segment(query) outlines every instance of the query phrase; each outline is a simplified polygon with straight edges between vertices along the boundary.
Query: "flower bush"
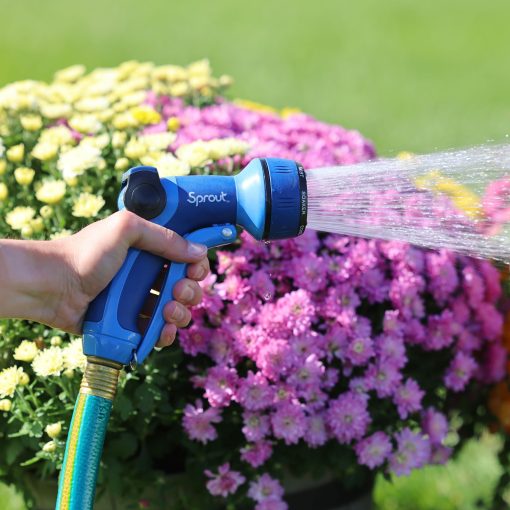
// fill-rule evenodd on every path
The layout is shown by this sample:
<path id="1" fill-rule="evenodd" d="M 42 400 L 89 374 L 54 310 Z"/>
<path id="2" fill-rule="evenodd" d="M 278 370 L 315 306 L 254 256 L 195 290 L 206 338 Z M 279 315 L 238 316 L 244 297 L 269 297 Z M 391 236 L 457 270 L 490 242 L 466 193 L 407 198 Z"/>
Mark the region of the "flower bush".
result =
<path id="1" fill-rule="evenodd" d="M 367 490 L 376 473 L 402 475 L 427 464 L 442 463 L 485 422 L 488 386 L 504 377 L 506 360 L 501 338 L 502 316 L 495 306 L 501 295 L 499 272 L 488 263 L 458 256 L 446 251 L 425 251 L 400 242 L 378 242 L 308 231 L 300 238 L 263 244 L 242 233 L 240 243 L 215 254 L 212 274 L 204 283 L 204 302 L 193 310 L 193 325 L 180 333 L 178 345 L 154 356 L 136 371 L 123 374 L 114 407 L 99 486 L 134 502 L 148 489 L 151 508 L 226 508 L 287 509 L 283 487 L 286 477 L 308 474 L 337 478 L 346 491 Z M 0 89 L 0 236 L 43 239 L 65 236 L 114 211 L 122 171 L 139 163 L 157 166 L 161 176 L 235 172 L 257 155 L 298 159 L 306 168 L 359 162 L 375 156 L 372 145 L 355 131 L 323 123 L 293 109 L 279 111 L 246 101 L 229 101 L 223 96 L 231 78 L 213 78 L 206 60 L 183 67 L 127 62 L 114 69 L 98 69 L 87 75 L 80 65 L 58 72 L 51 83 L 24 81 Z M 79 340 L 39 325 L 9 319 L 1 322 L 0 422 L 1 476 L 20 485 L 28 473 L 51 478 L 61 464 L 68 427 L 84 361 Z M 168 472 L 176 474 L 171 501 L 165 499 Z"/>

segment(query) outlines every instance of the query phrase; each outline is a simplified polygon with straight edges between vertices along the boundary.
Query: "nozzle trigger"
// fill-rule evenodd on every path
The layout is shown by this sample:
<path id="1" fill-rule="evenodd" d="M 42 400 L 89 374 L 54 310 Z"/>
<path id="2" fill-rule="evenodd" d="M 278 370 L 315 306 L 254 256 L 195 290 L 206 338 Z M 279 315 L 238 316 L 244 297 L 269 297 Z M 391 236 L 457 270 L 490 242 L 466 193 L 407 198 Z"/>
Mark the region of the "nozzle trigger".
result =
<path id="1" fill-rule="evenodd" d="M 157 304 L 148 327 L 133 357 L 138 363 L 142 363 L 144 360 L 153 349 L 161 334 L 162 329 L 165 323 L 163 316 L 163 309 L 167 302 L 173 299 L 173 292 L 175 284 L 180 280 L 186 277 L 187 268 L 188 264 L 182 263 L 171 263 L 166 279 L 161 289 Z M 236 240 L 237 236 L 236 226 L 229 224 L 224 224 L 201 229 L 183 236 L 189 241 L 205 245 L 209 248 L 212 248 L 232 243 Z"/>

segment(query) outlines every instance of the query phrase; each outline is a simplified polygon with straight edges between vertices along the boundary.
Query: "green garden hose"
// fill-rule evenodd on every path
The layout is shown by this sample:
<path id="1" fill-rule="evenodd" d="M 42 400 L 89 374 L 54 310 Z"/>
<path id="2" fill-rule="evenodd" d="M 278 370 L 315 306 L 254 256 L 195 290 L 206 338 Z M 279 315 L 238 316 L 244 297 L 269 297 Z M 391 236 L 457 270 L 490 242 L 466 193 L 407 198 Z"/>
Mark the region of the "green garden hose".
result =
<path id="1" fill-rule="evenodd" d="M 67 441 L 65 454 L 59 482 L 59 488 L 56 506 L 56 510 L 89 510 L 93 508 L 97 475 L 107 427 L 111 409 L 117 386 L 121 365 L 102 359 L 89 357 L 74 410 Z"/>

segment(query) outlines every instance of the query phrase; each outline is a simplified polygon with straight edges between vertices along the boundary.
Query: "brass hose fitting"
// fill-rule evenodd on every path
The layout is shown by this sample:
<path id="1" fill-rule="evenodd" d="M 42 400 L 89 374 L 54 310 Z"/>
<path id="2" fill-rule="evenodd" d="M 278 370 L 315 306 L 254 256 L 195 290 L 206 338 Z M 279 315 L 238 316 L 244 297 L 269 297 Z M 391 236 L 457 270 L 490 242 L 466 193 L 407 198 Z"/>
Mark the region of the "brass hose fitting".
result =
<path id="1" fill-rule="evenodd" d="M 87 359 L 87 363 L 80 387 L 80 393 L 98 396 L 113 401 L 117 388 L 118 379 L 122 365 L 100 358 L 89 356 Z"/>

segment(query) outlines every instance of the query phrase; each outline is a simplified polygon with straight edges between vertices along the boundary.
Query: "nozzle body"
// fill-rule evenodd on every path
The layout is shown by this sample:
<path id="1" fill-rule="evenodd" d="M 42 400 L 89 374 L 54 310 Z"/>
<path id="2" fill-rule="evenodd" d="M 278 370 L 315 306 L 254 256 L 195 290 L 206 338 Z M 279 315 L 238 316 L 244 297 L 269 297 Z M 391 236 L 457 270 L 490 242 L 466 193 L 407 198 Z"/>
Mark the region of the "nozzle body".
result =
<path id="1" fill-rule="evenodd" d="M 243 171 L 235 176 L 193 176 L 160 178 L 155 167 L 139 167 L 129 170 L 124 176 L 118 202 L 119 209 L 127 209 L 149 220 L 166 227 L 193 241 L 212 247 L 233 242 L 236 237 L 235 226 L 243 227 L 257 240 L 273 240 L 294 237 L 303 233 L 306 225 L 306 212 L 307 202 L 305 173 L 297 163 L 290 160 L 269 158 L 252 160 Z M 166 275 L 159 300 L 147 330 L 143 336 L 137 325 L 139 314 L 149 293 L 167 261 L 149 253 L 130 248 L 124 264 L 113 280 L 90 305 L 84 324 L 84 354 L 124 364 L 143 360 L 157 341 L 164 323 L 162 316 L 164 301 L 172 298 L 173 285 L 186 274 L 186 265 L 171 263 Z"/>

